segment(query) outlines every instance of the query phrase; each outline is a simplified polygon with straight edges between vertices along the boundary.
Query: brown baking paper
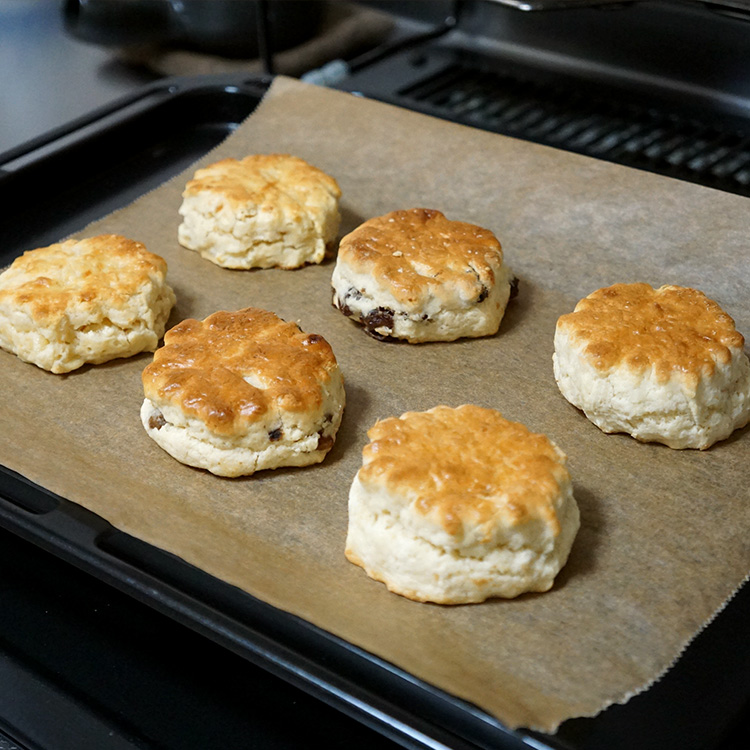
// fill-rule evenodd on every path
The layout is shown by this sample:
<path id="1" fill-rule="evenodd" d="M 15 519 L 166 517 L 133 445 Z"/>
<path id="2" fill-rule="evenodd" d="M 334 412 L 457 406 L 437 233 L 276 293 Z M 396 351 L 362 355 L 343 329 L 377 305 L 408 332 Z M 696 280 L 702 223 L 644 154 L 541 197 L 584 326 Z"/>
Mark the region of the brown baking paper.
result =
<path id="1" fill-rule="evenodd" d="M 260 152 L 291 152 L 335 176 L 343 189 L 343 234 L 368 218 L 399 208 L 428 207 L 496 231 L 521 285 L 496 337 L 417 346 L 374 341 L 330 305 L 332 261 L 298 270 L 231 271 L 217 267 L 176 243 L 181 190 L 193 169 L 77 235 L 116 232 L 132 237 L 166 258 L 178 301 L 170 322 L 250 305 L 267 308 L 329 339 L 346 377 L 347 407 L 337 443 L 325 462 L 313 467 L 262 472 L 250 478 L 224 479 L 181 465 L 157 447 L 140 425 L 141 373 L 151 354 L 85 368 L 65 376 L 52 375 L 0 351 L 2 463 L 109 520 L 114 526 L 176 554 L 204 570 L 373 653 L 449 693 L 477 704 L 505 724 L 552 731 L 566 718 L 593 714 L 646 688 L 664 672 L 746 578 L 749 565 L 748 428 L 706 451 L 679 451 L 601 432 L 558 393 L 551 366 L 555 320 L 594 289 L 617 282 L 672 283 L 700 288 L 733 315 L 741 331 L 750 332 L 750 297 L 747 282 L 750 203 L 744 198 L 452 124 L 360 98 L 279 78 L 257 111 L 201 163 Z M 555 440 L 567 454 L 583 523 L 566 567 L 550 592 L 457 607 L 416 603 L 390 593 L 344 558 L 348 489 L 359 464 L 367 430 L 376 419 L 442 404 L 457 405 L 468 402 L 494 408 Z"/>

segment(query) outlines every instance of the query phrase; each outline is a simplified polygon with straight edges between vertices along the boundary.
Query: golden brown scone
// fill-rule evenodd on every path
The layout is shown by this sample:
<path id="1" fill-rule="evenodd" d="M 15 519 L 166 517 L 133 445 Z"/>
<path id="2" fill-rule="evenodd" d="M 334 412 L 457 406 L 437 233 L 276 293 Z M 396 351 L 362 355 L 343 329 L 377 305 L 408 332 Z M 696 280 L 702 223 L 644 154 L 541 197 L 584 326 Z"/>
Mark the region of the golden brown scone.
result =
<path id="1" fill-rule="evenodd" d="M 338 201 L 342 193 L 335 179 L 301 159 L 287 154 L 249 155 L 241 160 L 225 159 L 196 171 L 194 178 L 187 183 L 179 212 L 184 218 L 178 230 L 179 243 L 222 267 L 237 269 L 277 267 L 291 269 L 310 263 L 319 263 L 324 258 L 326 247 L 335 241 L 340 221 Z"/>
<path id="2" fill-rule="evenodd" d="M 412 343 L 428 341 L 451 341 L 458 338 L 490 335 L 497 332 L 511 292 L 511 273 L 503 262 L 503 253 L 500 243 L 491 231 L 469 223 L 448 220 L 440 211 L 421 208 L 396 211 L 367 221 L 342 239 L 332 279 L 334 305 L 346 315 L 363 325 L 365 331 L 376 338 L 404 339 Z"/>
<path id="3" fill-rule="evenodd" d="M 750 421 L 750 363 L 743 351 L 744 340 L 731 317 L 703 293 L 691 288 L 664 286 L 656 290 L 646 283 L 618 284 L 596 291 L 578 303 L 574 312 L 561 316 L 557 323 L 553 361 L 556 380 L 564 396 L 605 432 L 625 432 L 640 440 L 663 443 L 673 448 L 706 448 Z"/>
<path id="4" fill-rule="evenodd" d="M 155 353 L 153 362 L 142 373 L 145 399 L 140 413 L 145 430 L 159 445 L 177 460 L 222 476 L 249 475 L 259 470 L 284 466 L 301 466 L 321 462 L 332 446 L 342 417 L 345 399 L 343 379 L 331 347 L 321 335 L 303 333 L 296 324 L 286 322 L 267 310 L 249 308 L 234 312 L 218 311 L 202 321 L 186 319 L 165 334 L 165 345 Z"/>
<path id="5" fill-rule="evenodd" d="M 438 406 L 425 412 L 410 412 L 378 422 L 367 432 L 371 442 L 363 449 L 363 463 L 350 489 L 346 557 L 364 569 L 370 577 L 385 583 L 390 590 L 414 600 L 450 604 L 480 602 L 489 597 L 514 597 L 526 591 L 547 591 L 566 560 L 579 526 L 579 515 L 564 454 L 544 435 L 531 433 L 525 426 L 504 419 L 497 411 L 466 404 L 457 408 Z"/>
<path id="6" fill-rule="evenodd" d="M 80 240 L 70 240 L 26 252 L 0 275 L 0 346 L 23 359 L 53 373 L 66 373 L 88 363 L 99 363 L 155 349 L 163 332 L 176 296 L 166 282 L 167 264 L 161 257 L 150 252 L 139 242 L 117 235 L 100 235 Z"/>

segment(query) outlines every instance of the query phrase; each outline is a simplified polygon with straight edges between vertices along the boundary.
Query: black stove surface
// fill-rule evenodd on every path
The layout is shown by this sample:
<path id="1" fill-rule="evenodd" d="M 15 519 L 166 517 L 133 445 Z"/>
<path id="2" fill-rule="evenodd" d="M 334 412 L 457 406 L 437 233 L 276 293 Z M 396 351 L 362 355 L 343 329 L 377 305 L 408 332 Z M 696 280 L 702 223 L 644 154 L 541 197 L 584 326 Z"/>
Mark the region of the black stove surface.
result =
<path id="1" fill-rule="evenodd" d="M 745 67 L 750 55 L 750 8 L 734 9 L 729 16 L 714 4 L 646 2 L 524 13 L 496 2 L 440 3 L 446 18 L 441 25 L 432 18 L 405 44 L 402 38 L 390 53 L 351 61 L 347 76 L 336 82 L 336 87 L 456 122 L 740 194 L 750 196 L 750 88 Z M 560 2 L 541 0 L 533 6 L 560 8 Z"/>

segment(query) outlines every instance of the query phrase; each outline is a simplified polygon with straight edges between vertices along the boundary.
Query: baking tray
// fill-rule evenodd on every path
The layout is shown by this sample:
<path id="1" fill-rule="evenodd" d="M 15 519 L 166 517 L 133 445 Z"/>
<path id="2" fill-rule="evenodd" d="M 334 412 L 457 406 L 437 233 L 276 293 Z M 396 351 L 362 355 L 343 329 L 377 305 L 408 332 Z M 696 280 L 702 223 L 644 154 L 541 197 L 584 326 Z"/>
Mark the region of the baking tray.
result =
<path id="1" fill-rule="evenodd" d="M 0 525 L 71 563 L 317 697 L 408 748 L 551 748 L 557 750 L 588 750 L 594 748 L 730 748 L 746 732 L 745 712 L 750 694 L 750 655 L 746 635 L 750 614 L 750 593 L 746 585 L 706 630 L 699 635 L 673 669 L 653 687 L 622 706 L 612 707 L 593 719 L 568 720 L 554 736 L 507 729 L 486 713 L 433 687 L 350 644 L 214 578 L 175 557 L 119 531 L 94 514 L 31 483 L 4 467 L 0 467 Z M 225 76 L 163 79 L 66 126 L 0 156 L 0 200 L 10 218 L 0 229 L 0 268 L 24 250 L 48 244 L 125 205 L 181 171 L 220 142 L 256 107 L 271 81 L 267 77 Z"/>

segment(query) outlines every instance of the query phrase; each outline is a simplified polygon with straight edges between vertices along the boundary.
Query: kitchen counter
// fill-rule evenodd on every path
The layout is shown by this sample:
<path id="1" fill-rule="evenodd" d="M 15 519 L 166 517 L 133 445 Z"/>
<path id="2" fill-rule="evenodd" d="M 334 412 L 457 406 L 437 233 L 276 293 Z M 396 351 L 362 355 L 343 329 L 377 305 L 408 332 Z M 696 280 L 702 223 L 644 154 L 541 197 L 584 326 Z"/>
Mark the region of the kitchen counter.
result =
<path id="1" fill-rule="evenodd" d="M 65 33 L 59 0 L 0 0 L 0 69 L 3 73 L 0 89 L 0 153 L 63 125 L 129 93 L 155 78 L 152 72 L 131 68 L 121 63 L 111 51 L 78 41 Z"/>

